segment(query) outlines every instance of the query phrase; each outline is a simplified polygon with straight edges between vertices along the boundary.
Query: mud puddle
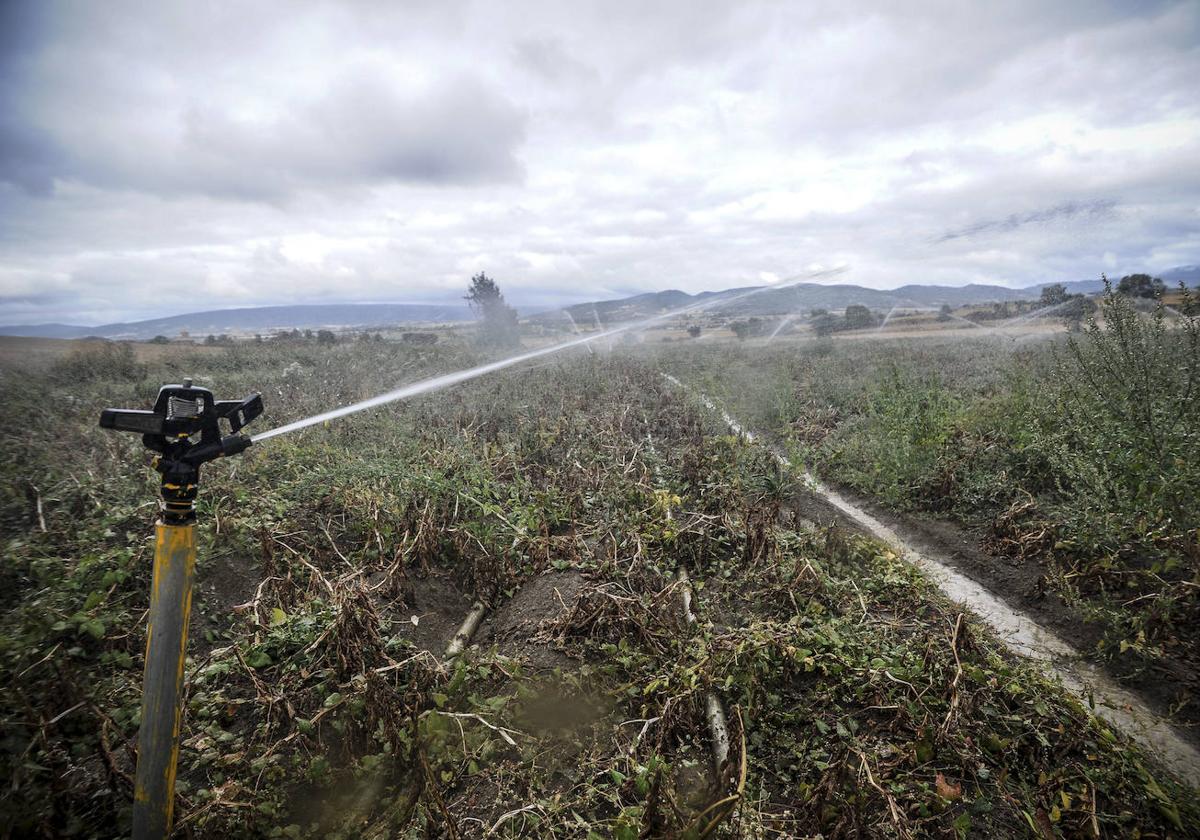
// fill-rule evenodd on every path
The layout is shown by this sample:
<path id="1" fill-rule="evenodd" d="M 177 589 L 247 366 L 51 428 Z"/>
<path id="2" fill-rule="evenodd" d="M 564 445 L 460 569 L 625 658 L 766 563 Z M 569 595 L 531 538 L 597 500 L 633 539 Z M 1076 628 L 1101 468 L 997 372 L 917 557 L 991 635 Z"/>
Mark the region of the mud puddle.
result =
<path id="1" fill-rule="evenodd" d="M 889 525 L 827 486 L 806 470 L 801 475 L 808 489 L 860 529 L 885 542 L 916 567 L 950 599 L 967 607 L 995 632 L 1014 651 L 1039 664 L 1045 672 L 1058 676 L 1062 684 L 1103 720 L 1128 735 L 1192 785 L 1200 785 L 1200 751 L 1140 697 L 1121 686 L 1103 670 L 1085 661 L 1082 654 L 1063 638 L 1021 610 L 1014 608 L 980 583 L 954 568 L 951 562 L 926 545 L 919 548 L 903 538 Z M 691 389 L 669 374 L 662 374 L 667 381 L 695 395 L 705 407 L 719 415 L 731 431 L 754 442 L 756 436 L 705 395 Z M 773 448 L 769 449 L 784 467 L 795 469 L 788 458 Z"/>

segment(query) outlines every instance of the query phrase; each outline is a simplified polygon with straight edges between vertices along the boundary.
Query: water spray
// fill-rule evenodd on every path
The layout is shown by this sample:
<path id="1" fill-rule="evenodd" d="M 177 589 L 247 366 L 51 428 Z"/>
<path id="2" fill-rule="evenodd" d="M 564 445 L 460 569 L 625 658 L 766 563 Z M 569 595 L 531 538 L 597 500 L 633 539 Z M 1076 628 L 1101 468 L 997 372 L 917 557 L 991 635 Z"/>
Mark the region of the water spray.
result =
<path id="1" fill-rule="evenodd" d="M 591 306 L 594 323 L 598 332 L 604 332 L 604 327 L 595 304 L 594 301 Z M 613 344 L 610 340 L 606 349 L 608 353 L 611 352 Z"/>
<path id="2" fill-rule="evenodd" d="M 153 410 L 104 409 L 100 418 L 100 428 L 140 433 L 145 447 L 155 453 L 153 468 L 161 474 L 162 514 L 156 525 L 155 552 L 149 614 L 133 808 L 133 840 L 160 840 L 170 833 L 181 720 L 184 669 L 196 552 L 196 519 L 194 507 L 201 465 L 217 458 L 239 454 L 253 442 L 239 431 L 263 412 L 262 398 L 256 393 L 240 401 L 215 401 L 211 391 L 185 382 L 160 388 Z M 227 421 L 231 434 L 223 436 L 220 421 Z"/>
<path id="3" fill-rule="evenodd" d="M 950 318 L 966 324 L 974 328 L 981 329 L 987 331 L 987 328 L 977 322 L 971 320 L 951 312 L 952 313 L 947 313 Z"/>
<path id="4" fill-rule="evenodd" d="M 1073 300 L 1068 300 L 1062 302 L 1037 309 L 1002 322 L 996 326 L 1003 327 L 1010 327 L 1015 326 L 1049 314 L 1062 308 L 1073 302 Z"/>
<path id="5" fill-rule="evenodd" d="M 708 299 L 674 310 L 658 314 L 636 322 L 600 330 L 594 333 L 471 368 L 437 376 L 404 386 L 369 399 L 292 422 L 255 436 L 252 441 L 258 442 L 392 402 L 430 393 L 529 361 L 613 337 L 626 332 L 640 330 L 662 321 L 721 304 L 732 303 L 762 292 L 783 288 L 810 278 L 840 272 L 847 269 L 842 268 L 791 277 L 769 286 L 759 287 L 732 295 Z"/>
<path id="6" fill-rule="evenodd" d="M 582 334 L 577 323 L 571 314 L 568 308 L 565 307 L 560 310 L 570 324 L 573 333 L 577 336 Z M 589 344 L 587 348 L 590 355 L 595 355 L 595 350 Z"/>
<path id="7" fill-rule="evenodd" d="M 765 343 L 769 344 L 786 326 L 792 322 L 796 316 L 796 314 L 792 313 L 780 321 L 780 322 L 768 337 Z"/>
<path id="8" fill-rule="evenodd" d="M 877 329 L 877 332 L 881 332 L 885 329 L 899 307 L 898 303 L 890 309 Z"/>

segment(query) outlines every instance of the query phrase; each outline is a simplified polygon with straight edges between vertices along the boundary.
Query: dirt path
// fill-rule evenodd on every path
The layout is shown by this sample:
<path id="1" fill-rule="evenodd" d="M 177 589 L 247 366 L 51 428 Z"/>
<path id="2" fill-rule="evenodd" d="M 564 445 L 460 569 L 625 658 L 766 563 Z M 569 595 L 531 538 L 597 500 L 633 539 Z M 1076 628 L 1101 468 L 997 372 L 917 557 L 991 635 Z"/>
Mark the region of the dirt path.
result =
<path id="1" fill-rule="evenodd" d="M 1003 600 L 978 581 L 956 569 L 954 561 L 929 540 L 920 541 L 910 529 L 903 529 L 908 539 L 878 517 L 821 483 L 816 477 L 806 471 L 801 474 L 813 500 L 819 501 L 815 513 L 832 508 L 836 516 L 893 547 L 927 576 L 947 597 L 967 607 L 1015 651 L 1040 665 L 1046 673 L 1054 675 L 1097 716 L 1128 735 L 1192 785 L 1200 785 L 1200 749 L 1151 707 L 1151 703 L 1121 686 L 1103 670 L 1085 660 L 1083 654 L 1054 631 L 1024 611 Z M 706 408 L 719 415 L 731 431 L 753 441 L 756 437 L 705 395 L 689 388 L 676 378 L 664 373 L 665 380 L 694 394 Z M 770 449 L 778 462 L 792 470 L 793 466 L 783 453 Z"/>
<path id="2" fill-rule="evenodd" d="M 1000 596 L 1007 607 L 1021 611 L 1042 626 L 1069 640 L 1078 652 L 1092 651 L 1103 634 L 1098 626 L 1088 623 L 1055 592 L 1044 585 L 1045 567 L 1035 562 L 1022 562 L 990 554 L 981 547 L 981 535 L 955 523 L 922 514 L 898 514 L 841 487 L 834 489 L 842 498 L 890 528 L 902 541 L 924 555 L 934 557 Z M 1176 660 L 1156 660 L 1147 665 L 1117 661 L 1105 662 L 1101 668 L 1126 685 L 1137 684 L 1137 693 L 1160 715 L 1169 715 L 1182 698 L 1194 698 L 1200 689 L 1200 676 Z M 1176 713 L 1175 718 L 1185 728 L 1184 733 L 1194 746 L 1200 747 L 1200 708 L 1193 702 Z"/>

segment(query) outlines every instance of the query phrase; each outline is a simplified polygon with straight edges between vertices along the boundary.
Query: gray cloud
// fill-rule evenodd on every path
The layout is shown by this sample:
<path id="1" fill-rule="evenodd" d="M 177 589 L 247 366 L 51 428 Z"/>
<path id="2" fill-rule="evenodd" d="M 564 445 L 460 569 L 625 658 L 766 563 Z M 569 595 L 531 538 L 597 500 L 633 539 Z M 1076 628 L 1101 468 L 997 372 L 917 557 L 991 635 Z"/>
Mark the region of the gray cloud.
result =
<path id="1" fill-rule="evenodd" d="M 902 11 L 871 3 L 449 3 L 357 4 L 314 1 L 251 4 L 0 3 L 0 321 L 110 321 L 197 308 L 297 301 L 457 299 L 468 274 L 484 267 L 517 302 L 560 301 L 671 287 L 693 290 L 739 285 L 819 267 L 853 266 L 839 281 L 886 287 L 908 282 L 1027 284 L 1200 262 L 1200 6 L 1194 3 L 908 4 Z"/>
<path id="2" fill-rule="evenodd" d="M 271 119 L 245 117 L 205 104 L 189 104 L 173 115 L 161 137 L 126 138 L 117 124 L 113 130 L 61 142 L 38 124 L 21 121 L 19 109 L 0 119 L 0 178 L 41 196 L 51 192 L 54 179 L 73 180 L 109 189 L 131 189 L 166 195 L 195 194 L 253 200 L 276 200 L 309 187 L 347 187 L 388 181 L 445 184 L 490 182 L 518 178 L 522 171 L 515 154 L 524 136 L 524 114 L 475 79 L 465 76 L 440 81 L 415 95 L 401 96 L 379 75 L 363 72 L 338 79 L 318 98 Z"/>
<path id="3" fill-rule="evenodd" d="M 932 240 L 936 243 L 944 242 L 985 233 L 1008 233 L 1029 225 L 1040 225 L 1065 221 L 1088 221 L 1092 222 L 1112 217 L 1117 202 L 1110 199 L 1098 199 L 1091 201 L 1068 201 L 1054 206 L 1019 214 L 1013 213 L 1002 219 L 975 222 L 963 228 L 948 231 Z"/>
<path id="4" fill-rule="evenodd" d="M 245 68 L 244 86 L 234 77 L 220 80 L 223 71 L 193 64 L 203 57 L 217 63 L 229 60 L 211 27 L 198 33 L 199 45 L 191 43 L 190 20 L 130 20 L 132 33 L 113 26 L 121 16 L 99 7 L 65 7 L 51 22 L 45 9 L 20 13 L 19 3 L 8 13 L 19 35 L 7 37 L 0 125 L 0 179 L 41 196 L 53 191 L 55 181 L 74 181 L 113 190 L 138 190 L 167 196 L 193 194 L 249 200 L 280 200 L 306 188 L 343 188 L 387 182 L 448 184 L 485 183 L 519 178 L 522 171 L 516 153 L 524 139 L 526 114 L 467 68 L 444 74 L 412 73 L 359 52 L 331 64 L 329 72 L 316 74 L 311 85 L 299 85 L 295 76 L 255 78 L 254 44 L 246 43 L 247 54 L 236 54 L 230 65 Z M 164 36 L 177 42 L 183 54 L 177 57 L 159 53 L 164 45 L 138 43 Z M 90 19 L 102 35 L 83 29 L 75 15 Z"/>
<path id="5" fill-rule="evenodd" d="M 481 183 L 518 178 L 522 170 L 514 154 L 524 136 L 524 115 L 473 78 L 462 76 L 442 81 L 413 97 L 402 97 L 392 89 L 383 73 L 362 71 L 336 80 L 320 98 L 268 123 L 232 117 L 219 109 L 192 108 L 183 116 L 185 127 L 178 150 L 199 165 L 182 174 L 168 164 L 157 167 L 147 185 L 153 190 L 182 191 L 248 198 L 275 198 L 306 187 L 335 187 L 388 182 L 446 184 Z M 140 183 L 136 160 L 115 175 L 129 185 Z"/>

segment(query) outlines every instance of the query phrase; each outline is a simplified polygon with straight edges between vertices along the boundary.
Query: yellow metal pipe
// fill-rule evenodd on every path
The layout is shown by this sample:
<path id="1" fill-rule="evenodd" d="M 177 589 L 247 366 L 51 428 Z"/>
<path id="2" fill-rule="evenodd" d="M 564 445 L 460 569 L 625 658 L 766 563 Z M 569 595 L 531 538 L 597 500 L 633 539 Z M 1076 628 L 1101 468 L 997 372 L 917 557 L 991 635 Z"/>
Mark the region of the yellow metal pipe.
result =
<path id="1" fill-rule="evenodd" d="M 159 522 L 156 528 L 155 554 L 146 647 L 144 680 L 133 811 L 133 840 L 160 840 L 167 837 L 171 825 L 182 710 L 184 671 L 196 552 L 196 527 L 194 523 L 178 525 Z"/>

